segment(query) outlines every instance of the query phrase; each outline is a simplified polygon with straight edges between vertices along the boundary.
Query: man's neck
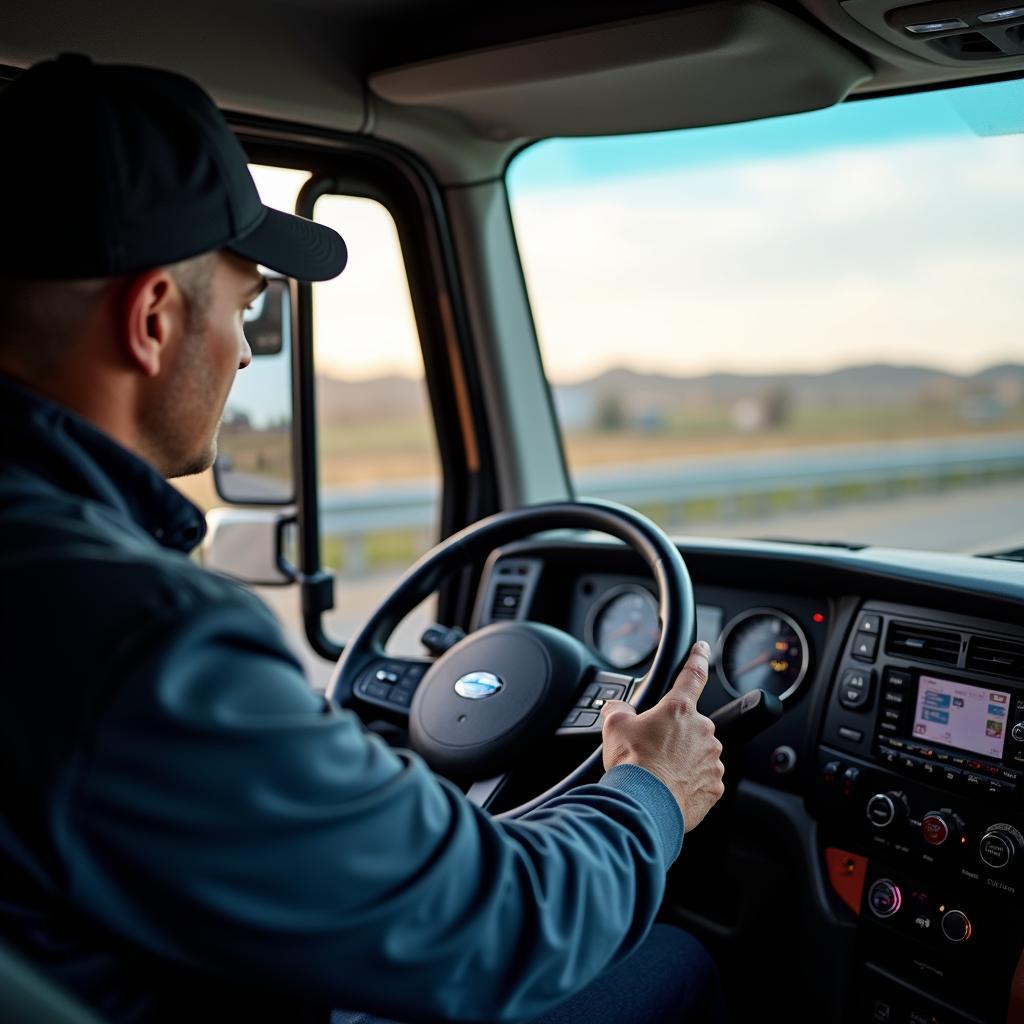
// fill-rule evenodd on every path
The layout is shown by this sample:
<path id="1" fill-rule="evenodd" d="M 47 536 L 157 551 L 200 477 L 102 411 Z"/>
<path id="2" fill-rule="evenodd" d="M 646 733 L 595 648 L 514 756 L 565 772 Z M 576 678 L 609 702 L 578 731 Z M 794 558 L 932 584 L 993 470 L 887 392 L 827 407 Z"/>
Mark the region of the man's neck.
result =
<path id="1" fill-rule="evenodd" d="M 131 384 L 129 380 L 113 379 L 122 375 L 105 372 L 90 372 L 91 368 L 76 365 L 78 361 L 68 360 L 58 367 L 36 367 L 19 360 L 6 358 L 0 353 L 0 373 L 11 378 L 29 390 L 72 411 L 108 436 L 120 445 L 148 462 L 153 463 L 139 437 L 132 412 L 134 408 L 134 395 L 130 394 Z"/>

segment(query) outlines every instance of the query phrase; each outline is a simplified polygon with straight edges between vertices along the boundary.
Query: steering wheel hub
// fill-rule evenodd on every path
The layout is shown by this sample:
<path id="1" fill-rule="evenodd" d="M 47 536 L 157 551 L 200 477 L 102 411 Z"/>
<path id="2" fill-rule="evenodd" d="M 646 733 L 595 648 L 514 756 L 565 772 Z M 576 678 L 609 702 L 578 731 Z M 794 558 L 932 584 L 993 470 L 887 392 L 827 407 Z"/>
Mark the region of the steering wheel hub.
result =
<path id="1" fill-rule="evenodd" d="M 417 689 L 410 710 L 410 740 L 432 765 L 451 774 L 473 774 L 502 770 L 523 753 L 524 745 L 550 735 L 571 705 L 589 663 L 585 649 L 566 633 L 540 623 L 522 622 L 489 625 L 464 638 L 434 663 Z"/>

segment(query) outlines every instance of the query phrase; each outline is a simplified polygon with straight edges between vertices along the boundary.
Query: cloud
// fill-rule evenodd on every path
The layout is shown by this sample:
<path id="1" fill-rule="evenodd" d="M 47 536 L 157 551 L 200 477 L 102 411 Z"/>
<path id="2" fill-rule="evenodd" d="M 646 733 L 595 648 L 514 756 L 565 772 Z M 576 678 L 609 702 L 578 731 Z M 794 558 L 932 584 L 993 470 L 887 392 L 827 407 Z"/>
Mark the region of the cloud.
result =
<path id="1" fill-rule="evenodd" d="M 1016 311 L 1024 251 L 1019 232 L 1021 202 L 1010 187 L 1024 158 L 1024 136 L 968 137 L 849 149 L 667 173 L 512 195 L 514 220 L 547 369 L 554 380 L 576 379 L 615 363 L 694 374 L 717 369 L 748 371 L 822 370 L 865 361 L 920 362 L 966 373 L 1003 359 L 1024 359 L 1024 336 Z"/>

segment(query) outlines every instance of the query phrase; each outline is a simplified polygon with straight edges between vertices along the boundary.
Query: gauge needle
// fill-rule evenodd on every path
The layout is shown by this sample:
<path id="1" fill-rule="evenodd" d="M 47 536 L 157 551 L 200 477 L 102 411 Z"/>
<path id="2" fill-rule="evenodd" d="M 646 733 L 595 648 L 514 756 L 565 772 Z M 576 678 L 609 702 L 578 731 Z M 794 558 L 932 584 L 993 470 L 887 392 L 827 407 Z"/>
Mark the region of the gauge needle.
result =
<path id="1" fill-rule="evenodd" d="M 736 675 L 741 676 L 750 670 L 769 661 L 773 656 L 773 652 L 766 652 L 749 662 L 744 666 L 736 670 Z"/>
<path id="2" fill-rule="evenodd" d="M 614 630 L 610 638 L 614 638 L 634 632 L 638 629 L 638 624 L 634 622 L 626 622 L 621 626 Z"/>

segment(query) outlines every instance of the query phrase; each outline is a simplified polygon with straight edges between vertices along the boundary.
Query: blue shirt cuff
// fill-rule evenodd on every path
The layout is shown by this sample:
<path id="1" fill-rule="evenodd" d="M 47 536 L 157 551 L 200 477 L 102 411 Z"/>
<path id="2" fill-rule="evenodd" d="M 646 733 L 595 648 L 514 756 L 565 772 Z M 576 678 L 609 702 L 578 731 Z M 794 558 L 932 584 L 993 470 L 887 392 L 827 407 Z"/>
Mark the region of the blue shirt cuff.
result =
<path id="1" fill-rule="evenodd" d="M 598 782 L 630 795 L 646 810 L 653 820 L 661 844 L 666 870 L 680 854 L 685 828 L 682 812 L 675 798 L 665 784 L 651 772 L 634 764 L 620 764 L 607 771 Z"/>

